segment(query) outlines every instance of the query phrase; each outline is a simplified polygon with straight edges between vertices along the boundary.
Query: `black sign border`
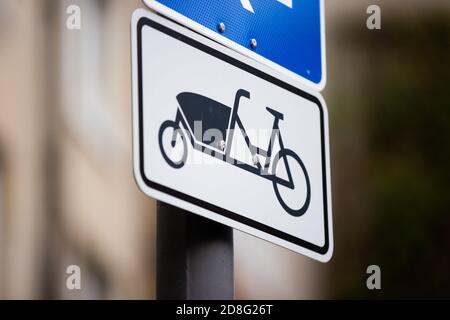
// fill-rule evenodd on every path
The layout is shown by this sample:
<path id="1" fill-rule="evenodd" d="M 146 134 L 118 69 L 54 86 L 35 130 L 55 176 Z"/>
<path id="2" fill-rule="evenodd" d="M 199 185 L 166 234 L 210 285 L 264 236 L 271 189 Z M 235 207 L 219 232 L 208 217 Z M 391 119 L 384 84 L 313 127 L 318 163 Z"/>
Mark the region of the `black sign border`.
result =
<path id="1" fill-rule="evenodd" d="M 148 187 L 170 195 L 181 200 L 185 201 L 253 228 L 310 250 L 319 254 L 324 255 L 328 252 L 329 246 L 328 213 L 327 180 L 327 168 L 325 159 L 326 155 L 324 131 L 324 116 L 323 107 L 318 98 L 304 91 L 225 54 L 195 40 L 146 17 L 140 17 L 137 26 L 137 49 L 138 95 L 139 145 L 139 167 L 141 178 Z M 321 129 L 321 141 L 323 182 L 324 216 L 324 224 L 325 242 L 322 247 L 306 241 L 279 230 L 220 207 L 157 183 L 150 180 L 146 177 L 144 167 L 143 132 L 143 100 L 142 53 L 142 30 L 144 26 L 148 26 L 174 38 L 230 64 L 287 90 L 306 99 L 311 101 L 317 105 L 320 111 Z"/>

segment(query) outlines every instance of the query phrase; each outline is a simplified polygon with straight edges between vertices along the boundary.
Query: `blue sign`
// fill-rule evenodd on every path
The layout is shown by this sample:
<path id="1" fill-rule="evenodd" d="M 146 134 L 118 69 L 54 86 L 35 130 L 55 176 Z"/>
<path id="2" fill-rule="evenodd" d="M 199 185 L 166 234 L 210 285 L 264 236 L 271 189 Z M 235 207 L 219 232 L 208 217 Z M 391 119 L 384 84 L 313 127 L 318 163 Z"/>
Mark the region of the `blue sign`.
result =
<path id="1" fill-rule="evenodd" d="M 323 0 L 144 0 L 148 6 L 165 15 L 187 26 L 239 51 L 292 76 L 299 77 L 302 81 L 316 89 L 321 90 L 325 84 L 325 57 L 323 21 Z"/>

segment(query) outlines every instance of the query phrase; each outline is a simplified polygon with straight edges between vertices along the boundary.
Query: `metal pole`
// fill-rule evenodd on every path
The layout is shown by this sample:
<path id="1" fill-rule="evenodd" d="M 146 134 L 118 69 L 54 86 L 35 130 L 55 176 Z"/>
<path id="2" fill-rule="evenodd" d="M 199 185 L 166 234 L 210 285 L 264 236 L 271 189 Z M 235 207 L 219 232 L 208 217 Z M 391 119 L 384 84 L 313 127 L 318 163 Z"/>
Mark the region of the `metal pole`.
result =
<path id="1" fill-rule="evenodd" d="M 157 299 L 184 299 L 188 300 L 223 299 L 234 299 L 233 252 L 233 234 L 231 228 L 189 212 L 158 201 L 157 206 L 157 278 L 156 291 Z"/>

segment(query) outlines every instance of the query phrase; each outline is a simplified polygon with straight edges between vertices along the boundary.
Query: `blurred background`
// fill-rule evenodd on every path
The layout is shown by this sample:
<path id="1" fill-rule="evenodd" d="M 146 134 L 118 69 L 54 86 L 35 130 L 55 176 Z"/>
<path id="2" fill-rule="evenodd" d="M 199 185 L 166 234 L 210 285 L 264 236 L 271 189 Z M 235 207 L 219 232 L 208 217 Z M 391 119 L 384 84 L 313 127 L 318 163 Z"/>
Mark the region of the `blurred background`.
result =
<path id="1" fill-rule="evenodd" d="M 155 299 L 155 202 L 140 192 L 132 177 L 131 122 L 130 21 L 133 10 L 143 6 L 139 0 L 0 0 L 0 298 L 107 299 Z M 323 93 L 329 107 L 335 248 L 331 263 L 323 264 L 239 232 L 234 232 L 236 297 L 247 299 L 356 298 L 450 298 L 450 0 L 371 1 L 361 0 L 325 0 L 328 83 Z M 66 285 L 66 268 L 74 263 L 82 269 L 82 290 L 67 290 Z M 375 3 L 381 7 L 381 30 L 366 29 L 367 7 Z M 72 4 L 81 7 L 81 30 L 66 29 L 67 7 Z M 381 268 L 381 290 L 368 290 L 366 268 L 373 263 Z"/>

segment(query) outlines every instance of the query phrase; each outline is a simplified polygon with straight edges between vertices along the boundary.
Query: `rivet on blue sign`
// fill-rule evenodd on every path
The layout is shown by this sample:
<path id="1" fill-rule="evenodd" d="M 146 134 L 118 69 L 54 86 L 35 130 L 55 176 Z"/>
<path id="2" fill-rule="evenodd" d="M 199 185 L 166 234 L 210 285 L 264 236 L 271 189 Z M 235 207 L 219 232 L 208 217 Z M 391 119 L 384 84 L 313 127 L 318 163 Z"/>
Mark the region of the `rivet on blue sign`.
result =
<path id="1" fill-rule="evenodd" d="M 254 38 L 253 37 L 250 41 L 250 45 L 254 50 L 257 46 L 257 40 Z"/>
<path id="2" fill-rule="evenodd" d="M 222 22 L 221 21 L 218 25 L 218 29 L 220 33 L 223 33 L 225 30 L 225 24 Z"/>

